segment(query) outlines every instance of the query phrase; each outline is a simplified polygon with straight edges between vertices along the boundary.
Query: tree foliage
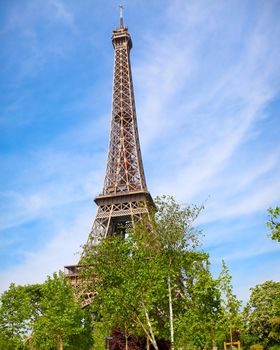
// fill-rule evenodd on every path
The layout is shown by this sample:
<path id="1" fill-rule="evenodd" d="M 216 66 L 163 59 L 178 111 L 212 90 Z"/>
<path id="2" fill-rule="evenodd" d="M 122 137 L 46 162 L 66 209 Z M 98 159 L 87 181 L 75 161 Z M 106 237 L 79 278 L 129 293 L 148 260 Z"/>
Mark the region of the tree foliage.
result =
<path id="1" fill-rule="evenodd" d="M 0 349 L 15 349 L 22 348 L 24 339 L 31 333 L 34 322 L 40 312 L 39 301 L 41 297 L 41 285 L 37 284 L 24 286 L 17 286 L 12 283 L 7 291 L 2 294 L 0 299 L 1 303 L 0 312 L 0 339 Z"/>
<path id="2" fill-rule="evenodd" d="M 94 302 L 84 311 L 73 295 L 73 289 L 61 273 L 55 274 L 40 285 L 22 286 L 13 285 L 1 295 L 0 318 L 0 349 L 70 349 L 103 349 L 105 336 L 114 336 L 109 345 L 114 349 L 145 348 L 147 341 L 151 344 L 151 348 L 157 350 L 165 348 L 176 349 L 183 348 L 210 349 L 229 339 L 230 333 L 235 337 L 241 329 L 240 304 L 233 291 L 231 277 L 226 264 L 222 261 L 222 270 L 218 278 L 213 277 L 210 270 L 209 256 L 200 249 L 200 230 L 193 225 L 202 208 L 194 206 L 182 207 L 170 196 L 155 199 L 156 210 L 147 220 L 143 220 L 127 231 L 125 237 L 116 235 L 106 238 L 97 246 L 92 247 L 83 258 L 84 269 L 82 271 L 83 283 L 82 288 L 95 293 Z M 246 325 L 243 335 L 249 339 L 248 344 L 258 343 L 267 344 L 266 339 L 270 339 L 270 344 L 279 344 L 279 320 L 280 302 L 279 283 L 269 281 L 252 289 L 251 298 L 244 311 Z M 93 345 L 93 335 L 96 340 Z"/>
<path id="3" fill-rule="evenodd" d="M 141 336 L 147 336 L 156 350 L 158 339 L 170 340 L 172 348 L 174 342 L 189 341 L 200 346 L 210 345 L 215 336 L 215 331 L 217 316 L 219 309 L 219 293 L 217 282 L 213 279 L 209 270 L 208 255 L 198 249 L 200 231 L 194 228 L 193 224 L 201 209 L 200 207 L 189 207 L 183 208 L 171 197 L 162 197 L 155 200 L 157 210 L 154 216 L 143 222 L 127 233 L 126 238 L 115 236 L 105 240 L 91 251 L 85 258 L 84 263 L 89 267 L 84 270 L 84 277 L 89 280 L 88 288 L 97 292 L 92 308 L 97 318 L 107 323 L 109 328 L 121 327 L 127 335 L 134 334 Z"/>
<path id="4" fill-rule="evenodd" d="M 280 313 L 279 305 L 278 301 L 280 296 L 280 282 L 267 281 L 251 289 L 251 295 L 249 301 L 244 310 L 244 312 L 246 323 L 246 329 L 247 333 L 256 337 L 260 343 L 266 344 L 273 343 L 272 339 L 276 340 L 278 329 L 278 317 Z"/>
<path id="5" fill-rule="evenodd" d="M 54 274 L 52 278 L 48 277 L 45 283 L 38 285 L 16 286 L 12 283 L 8 290 L 1 295 L 0 320 L 0 350 L 31 348 L 34 346 L 37 349 L 89 349 L 91 342 L 90 316 L 87 311 L 81 310 L 80 306 L 74 299 L 73 290 L 62 273 L 58 274 Z"/>
<path id="6" fill-rule="evenodd" d="M 277 208 L 270 208 L 268 209 L 269 217 L 269 221 L 267 222 L 267 226 L 270 228 L 271 232 L 270 236 L 272 239 L 277 241 L 280 242 L 280 207 L 275 207 Z"/>
<path id="7" fill-rule="evenodd" d="M 242 323 L 240 310 L 241 308 L 241 301 L 237 299 L 237 298 L 233 291 L 232 282 L 232 278 L 229 272 L 229 270 L 224 260 L 222 260 L 222 268 L 219 279 L 219 284 L 221 292 L 222 298 L 222 313 L 219 321 L 223 324 L 222 328 L 226 331 L 226 335 L 225 340 L 230 341 L 237 341 L 238 336 Z"/>
<path id="8" fill-rule="evenodd" d="M 90 337 L 83 337 L 83 335 L 90 335 L 90 321 L 85 313 L 74 299 L 73 290 L 62 273 L 57 274 L 55 273 L 52 278 L 48 277 L 46 281 L 41 287 L 42 295 L 40 302 L 40 313 L 33 324 L 33 330 L 32 343 L 38 347 L 38 349 L 56 349 L 58 346 L 66 348 L 75 348 L 75 344 L 79 344 L 79 349 L 88 349 Z M 84 342 L 86 346 L 83 346 Z"/>

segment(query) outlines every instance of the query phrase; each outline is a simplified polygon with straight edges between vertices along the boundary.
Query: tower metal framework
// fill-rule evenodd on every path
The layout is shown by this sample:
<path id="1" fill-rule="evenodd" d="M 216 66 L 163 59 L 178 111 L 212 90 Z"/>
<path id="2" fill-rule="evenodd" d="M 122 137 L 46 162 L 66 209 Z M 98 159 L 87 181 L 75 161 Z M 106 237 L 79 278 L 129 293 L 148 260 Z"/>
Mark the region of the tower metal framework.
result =
<path id="1" fill-rule="evenodd" d="M 125 235 L 126 229 L 131 227 L 145 216 L 149 216 L 150 208 L 154 205 L 153 200 L 147 188 L 141 154 L 136 114 L 135 102 L 130 60 L 130 51 L 132 47 L 132 41 L 127 27 L 123 25 L 122 9 L 121 7 L 120 24 L 118 29 L 113 30 L 112 38 L 112 42 L 114 49 L 114 70 L 111 125 L 108 154 L 105 178 L 102 193 L 95 198 L 94 200 L 98 207 L 91 231 L 83 251 L 82 256 L 95 245 L 105 238 L 112 235 L 113 233 Z M 79 278 L 79 272 L 82 266 L 76 265 L 65 266 L 67 275 L 70 279 L 73 285 L 79 285 L 81 282 Z M 85 306 L 91 302 L 93 296 L 93 292 L 88 292 L 83 302 Z"/>

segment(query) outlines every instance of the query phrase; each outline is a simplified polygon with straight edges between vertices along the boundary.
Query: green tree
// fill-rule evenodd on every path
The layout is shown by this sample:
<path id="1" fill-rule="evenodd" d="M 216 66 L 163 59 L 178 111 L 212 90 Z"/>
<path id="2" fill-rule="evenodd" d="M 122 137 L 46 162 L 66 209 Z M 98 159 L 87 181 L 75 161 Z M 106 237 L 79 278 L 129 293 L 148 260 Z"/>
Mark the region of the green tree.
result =
<path id="1" fill-rule="evenodd" d="M 279 316 L 279 305 L 277 302 L 280 296 L 280 282 L 267 281 L 251 289 L 251 293 L 249 301 L 244 309 L 244 314 L 246 322 L 246 329 L 248 334 L 257 338 L 260 343 L 266 345 L 273 342 L 273 337 L 271 332 L 276 331 L 273 328 L 272 320 Z"/>
<path id="2" fill-rule="evenodd" d="M 279 344 L 280 342 L 280 318 L 279 313 L 278 311 L 278 316 L 273 317 L 270 321 L 271 325 L 271 330 L 269 334 L 269 338 L 273 339 L 274 340 Z"/>
<path id="3" fill-rule="evenodd" d="M 169 337 L 171 344 L 171 350 L 173 350 L 175 345 L 174 312 L 174 301 L 176 304 L 176 290 L 182 289 L 186 271 L 183 266 L 188 254 L 198 246 L 200 231 L 193 227 L 193 223 L 201 211 L 202 207 L 193 206 L 183 207 L 176 202 L 173 197 L 167 196 L 160 197 L 155 198 L 156 210 L 149 223 L 145 223 L 138 226 L 134 232 L 134 239 L 137 243 L 137 246 L 143 248 L 152 256 L 153 256 L 157 266 L 161 266 L 161 290 L 164 295 L 167 291 L 168 299 L 167 309 L 165 309 L 165 313 L 168 318 L 166 323 L 169 324 Z"/>
<path id="4" fill-rule="evenodd" d="M 156 349 L 157 346 L 155 338 L 157 334 L 156 327 L 156 320 L 151 313 L 151 309 L 155 296 L 157 296 L 159 291 L 159 278 L 160 267 L 156 265 L 154 260 L 145 255 L 133 245 L 133 241 L 129 239 L 125 240 L 120 237 L 115 236 L 100 243 L 91 257 L 88 255 L 87 260 L 91 267 L 86 270 L 86 275 L 89 275 L 91 281 L 88 285 L 89 290 L 95 290 L 96 294 L 95 299 L 91 306 L 92 311 L 95 316 L 97 321 L 102 320 L 108 329 L 118 327 L 124 330 L 126 338 L 131 333 L 148 336 Z"/>
<path id="5" fill-rule="evenodd" d="M 186 258 L 184 266 L 185 271 L 184 292 L 181 296 L 179 305 L 180 310 L 177 314 L 176 325 L 176 343 L 177 347 L 182 347 L 211 348 L 216 345 L 216 335 L 220 310 L 220 292 L 218 288 L 218 281 L 213 278 L 209 270 L 209 263 L 207 254 L 200 252 L 194 252 Z"/>
<path id="6" fill-rule="evenodd" d="M 87 312 L 82 310 L 79 304 L 74 298 L 73 289 L 65 278 L 63 272 L 58 274 L 54 273 L 52 278 L 48 277 L 44 284 L 41 286 L 40 313 L 33 323 L 32 332 L 32 344 L 39 349 L 57 349 L 62 350 L 63 348 L 68 349 L 88 349 L 91 343 L 90 326 L 90 316 Z"/>
<path id="7" fill-rule="evenodd" d="M 270 236 L 272 239 L 277 241 L 280 242 L 280 207 L 275 207 L 277 208 L 270 208 L 268 209 L 269 217 L 269 221 L 267 222 L 267 226 L 270 228 L 271 232 Z"/>
<path id="8" fill-rule="evenodd" d="M 12 283 L 7 291 L 2 294 L 0 299 L 1 303 L 0 312 L 0 328 L 1 330 L 0 335 L 1 339 L 0 344 L 0 349 L 15 349 L 22 348 L 25 339 L 32 329 L 32 323 L 39 311 L 38 308 L 38 299 L 40 295 L 40 285 L 22 286 L 17 286 Z"/>
<path id="9" fill-rule="evenodd" d="M 84 260 L 84 265 L 91 266 L 84 270 L 84 278 L 89 280 L 88 289 L 96 291 L 96 297 L 92 307 L 96 317 L 106 322 L 109 327 L 121 327 L 125 330 L 125 334 L 132 334 L 147 335 L 154 348 L 158 350 L 157 339 L 169 339 L 173 349 L 182 333 L 184 314 L 191 314 L 196 323 L 197 331 L 197 338 L 202 324 L 207 328 L 207 333 L 211 327 L 213 339 L 215 325 L 213 320 L 218 309 L 219 292 L 209 271 L 209 264 L 207 254 L 197 251 L 200 231 L 193 227 L 193 223 L 200 211 L 201 207 L 191 207 L 183 208 L 171 197 L 156 198 L 156 213 L 147 221 L 143 221 L 128 233 L 125 239 L 115 236 L 106 239 L 88 253 Z M 200 312 L 199 317 L 195 318 L 196 307 Z M 194 335 L 189 333 L 192 340 Z"/>
<path id="10" fill-rule="evenodd" d="M 89 349 L 92 343 L 91 332 L 91 316 L 88 310 L 82 310 L 79 303 L 74 300 L 73 293 L 73 289 L 62 273 L 58 275 L 54 273 L 53 278 L 48 277 L 45 283 L 25 286 L 16 286 L 12 283 L 8 290 L 1 295 L 0 318 L 0 349 L 7 350 L 23 349 L 34 346 L 38 349 Z"/>
<path id="11" fill-rule="evenodd" d="M 222 260 L 222 269 L 219 278 L 219 283 L 221 292 L 222 300 L 222 314 L 220 318 L 221 329 L 225 332 L 224 336 L 225 336 L 224 340 L 235 341 L 239 339 L 234 339 L 234 335 L 239 334 L 242 323 L 240 308 L 241 308 L 241 301 L 237 299 L 237 298 L 233 291 L 232 282 L 232 278 L 229 272 L 229 270 L 224 260 Z"/>

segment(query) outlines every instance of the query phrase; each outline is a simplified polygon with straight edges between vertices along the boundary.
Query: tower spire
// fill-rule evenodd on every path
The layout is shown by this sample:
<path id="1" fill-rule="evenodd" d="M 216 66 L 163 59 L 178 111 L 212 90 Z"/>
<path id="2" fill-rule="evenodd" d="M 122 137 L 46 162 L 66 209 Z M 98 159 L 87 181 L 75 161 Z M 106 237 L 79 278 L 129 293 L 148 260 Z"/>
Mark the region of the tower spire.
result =
<path id="1" fill-rule="evenodd" d="M 123 17 L 123 5 L 121 4 L 119 5 L 120 13 L 120 29 L 123 29 L 124 28 Z"/>

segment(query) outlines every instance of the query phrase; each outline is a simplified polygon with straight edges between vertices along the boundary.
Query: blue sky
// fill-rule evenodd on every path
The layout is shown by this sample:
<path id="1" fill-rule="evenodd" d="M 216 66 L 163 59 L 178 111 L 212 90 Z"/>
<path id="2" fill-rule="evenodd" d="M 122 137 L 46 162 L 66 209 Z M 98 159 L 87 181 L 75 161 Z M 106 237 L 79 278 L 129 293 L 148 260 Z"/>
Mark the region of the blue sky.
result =
<path id="1" fill-rule="evenodd" d="M 280 1 L 192 1 L 174 0 L 148 1 L 124 1 L 124 19 L 129 28 L 134 44 L 131 55 L 141 147 L 148 186 L 152 195 L 172 194 L 182 203 L 205 203 L 205 209 L 198 220 L 205 233 L 202 246 L 210 255 L 213 270 L 216 274 L 221 265 L 221 259 L 225 259 L 233 276 L 235 291 L 242 300 L 248 299 L 250 287 L 269 279 L 280 280 L 280 245 L 266 237 L 267 208 L 280 203 Z M 1 0 L 0 7 L 1 68 L 0 73 L 1 104 L 0 115 L 0 159 L 1 165 L 0 198 L 0 290 L 4 289 L 13 281 L 19 284 L 42 282 L 48 274 L 78 261 L 80 246 L 86 241 L 96 208 L 91 199 L 101 191 L 105 171 L 110 121 L 113 67 L 112 29 L 118 25 L 118 1 L 92 0 Z"/>

